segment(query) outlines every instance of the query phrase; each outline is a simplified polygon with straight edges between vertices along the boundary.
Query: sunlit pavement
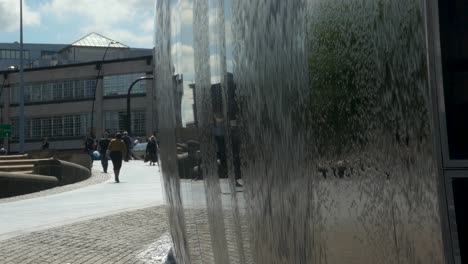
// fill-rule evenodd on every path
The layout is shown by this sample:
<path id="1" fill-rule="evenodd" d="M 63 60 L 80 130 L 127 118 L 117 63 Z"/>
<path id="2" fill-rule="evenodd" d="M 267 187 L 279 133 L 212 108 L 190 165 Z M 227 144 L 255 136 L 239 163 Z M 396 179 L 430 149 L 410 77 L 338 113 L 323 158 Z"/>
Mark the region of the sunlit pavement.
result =
<path id="1" fill-rule="evenodd" d="M 151 166 L 141 161 L 123 162 L 120 178 L 120 183 L 115 183 L 113 175 L 106 182 L 88 186 L 71 191 L 18 201 L 8 202 L 0 204 L 0 241 L 33 231 L 42 230 L 58 226 L 124 212 L 163 204 L 160 174 L 158 166 Z M 102 173 L 101 161 L 94 161 L 93 173 Z M 112 166 L 110 162 L 108 172 L 112 173 Z"/>

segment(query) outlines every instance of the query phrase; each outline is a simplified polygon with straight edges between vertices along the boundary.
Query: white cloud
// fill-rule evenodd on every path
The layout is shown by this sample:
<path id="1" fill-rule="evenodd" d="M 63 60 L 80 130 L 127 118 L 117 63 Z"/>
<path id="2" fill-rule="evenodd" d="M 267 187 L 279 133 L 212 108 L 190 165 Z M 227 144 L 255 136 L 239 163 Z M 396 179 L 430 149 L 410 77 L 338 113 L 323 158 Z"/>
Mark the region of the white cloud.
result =
<path id="1" fill-rule="evenodd" d="M 153 32 L 154 30 L 154 20 L 152 16 L 150 17 L 145 18 L 140 27 L 144 32 Z"/>
<path id="2" fill-rule="evenodd" d="M 194 50 L 192 46 L 184 44 L 178 42 L 174 44 L 173 44 L 171 48 L 172 58 L 173 58 L 173 62 L 176 72 L 177 73 L 181 73 L 185 75 L 190 74 L 194 72 Z"/>
<path id="3" fill-rule="evenodd" d="M 53 16 L 64 23 L 70 22 L 70 19 L 80 19 L 81 30 L 81 34 L 85 35 L 94 32 L 98 33 L 133 47 L 137 46 L 142 47 L 153 47 L 153 28 L 154 2 L 146 0 L 122 0 L 118 1 L 114 0 L 50 0 L 39 9 L 43 15 Z"/>
<path id="4" fill-rule="evenodd" d="M 192 2 L 187 0 L 182 2 L 181 21 L 183 25 L 192 25 L 193 23 L 193 11 L 192 7 L 193 3 Z"/>
<path id="5" fill-rule="evenodd" d="M 20 27 L 20 8 L 19 1 L 15 0 L 0 0 L 0 31 L 12 32 L 18 30 Z M 38 11 L 34 11 L 28 6 L 26 1 L 23 1 L 23 26 L 36 26 L 40 25 L 41 20 L 41 16 Z"/>

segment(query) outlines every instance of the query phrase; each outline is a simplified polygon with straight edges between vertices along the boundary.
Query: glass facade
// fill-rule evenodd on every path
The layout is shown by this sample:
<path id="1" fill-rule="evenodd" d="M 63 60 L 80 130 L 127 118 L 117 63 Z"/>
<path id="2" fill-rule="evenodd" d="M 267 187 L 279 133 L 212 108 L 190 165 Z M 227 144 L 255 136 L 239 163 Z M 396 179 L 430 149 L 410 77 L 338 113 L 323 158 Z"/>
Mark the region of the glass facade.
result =
<path id="1" fill-rule="evenodd" d="M 19 61 L 21 54 L 19 50 L 1 49 L 0 50 L 0 59 L 18 59 Z M 30 54 L 29 50 L 25 50 L 23 51 L 24 57 L 24 59 L 28 59 L 30 58 Z"/>
<path id="2" fill-rule="evenodd" d="M 111 134 L 113 134 L 117 132 L 121 132 L 126 130 L 126 117 L 127 113 L 125 111 L 113 112 L 109 111 L 104 113 L 104 130 L 107 131 Z M 135 135 L 144 136 L 146 132 L 146 116 L 144 111 L 132 111 L 131 114 L 131 118 L 132 134 Z"/>
<path id="3" fill-rule="evenodd" d="M 177 263 L 409 263 L 445 263 L 438 187 L 441 186 L 435 158 L 432 95 L 428 82 L 425 6 L 420 0 L 269 0 L 247 1 L 215 0 L 156 0 L 155 23 L 154 82 L 158 111 L 161 165 L 171 233 Z M 182 116 L 182 122 L 177 122 L 177 116 Z"/>
<path id="4" fill-rule="evenodd" d="M 129 87 L 132 83 L 132 82 L 141 77 L 147 76 L 143 73 L 131 73 L 133 74 L 110 75 L 104 76 L 103 79 L 104 92 L 104 96 L 127 95 Z M 134 85 L 132 89 L 132 94 L 146 94 L 146 82 L 147 81 L 143 80 Z"/>
<path id="5" fill-rule="evenodd" d="M 93 98 L 96 81 L 94 80 L 66 80 L 49 83 L 51 82 L 30 83 L 26 83 L 24 87 L 24 99 L 25 103 L 32 102 L 46 102 L 66 100 L 89 98 Z M 16 104 L 19 103 L 19 84 L 12 84 L 10 90 L 10 103 Z"/>

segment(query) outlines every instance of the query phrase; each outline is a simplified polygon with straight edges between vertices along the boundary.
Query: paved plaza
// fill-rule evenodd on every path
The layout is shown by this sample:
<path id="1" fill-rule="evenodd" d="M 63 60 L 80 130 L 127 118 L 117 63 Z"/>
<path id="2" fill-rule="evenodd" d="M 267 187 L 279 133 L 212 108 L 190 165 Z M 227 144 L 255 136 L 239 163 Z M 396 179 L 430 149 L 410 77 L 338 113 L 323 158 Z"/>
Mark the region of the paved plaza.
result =
<path id="1" fill-rule="evenodd" d="M 148 165 L 140 161 L 132 161 L 123 164 L 121 175 L 121 183 L 114 183 L 112 173 L 103 174 L 99 161 L 94 162 L 93 175 L 90 179 L 77 184 L 60 187 L 28 195 L 0 200 L 0 263 L 161 263 L 170 246 L 165 208 L 163 204 L 160 175 L 157 167 Z"/>

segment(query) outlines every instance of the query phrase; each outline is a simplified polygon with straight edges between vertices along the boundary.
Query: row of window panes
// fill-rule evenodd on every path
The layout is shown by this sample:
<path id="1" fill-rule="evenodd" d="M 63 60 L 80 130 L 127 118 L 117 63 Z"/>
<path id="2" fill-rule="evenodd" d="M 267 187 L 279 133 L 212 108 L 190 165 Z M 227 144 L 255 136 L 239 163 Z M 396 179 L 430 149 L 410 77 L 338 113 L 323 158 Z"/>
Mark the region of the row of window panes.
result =
<path id="1" fill-rule="evenodd" d="M 85 136 L 87 131 L 90 131 L 90 114 L 83 114 L 79 115 L 71 115 L 59 116 L 45 117 L 26 119 L 25 122 L 25 139 L 40 139 L 44 137 L 62 137 Z M 18 129 L 19 124 L 17 119 L 11 119 L 12 129 L 12 139 L 18 139 L 19 134 Z"/>
<path id="2" fill-rule="evenodd" d="M 20 56 L 21 55 L 20 50 L 13 50 L 5 49 L 1 49 L 0 52 L 0 59 L 21 59 Z M 23 50 L 24 58 L 25 59 L 29 59 L 30 57 L 30 55 L 29 50 Z"/>
<path id="3" fill-rule="evenodd" d="M 94 92 L 96 81 L 94 80 L 69 80 L 53 83 L 39 83 L 25 84 L 24 89 L 24 102 L 44 102 L 49 101 L 70 99 L 91 98 L 94 96 Z M 15 84 L 11 86 L 10 99 L 10 103 L 19 103 L 19 84 Z"/>
<path id="4" fill-rule="evenodd" d="M 122 112 L 104 112 L 104 130 L 109 132 L 111 135 L 117 132 L 126 131 L 126 112 L 120 111 Z M 131 113 L 131 120 L 132 134 L 137 135 L 145 135 L 146 131 L 146 116 L 144 111 L 136 111 Z"/>
<path id="5" fill-rule="evenodd" d="M 103 79 L 104 96 L 121 95 L 126 95 L 128 91 L 129 87 L 132 83 L 132 82 L 141 77 L 145 77 L 145 73 L 134 73 L 130 74 L 114 75 L 104 76 Z M 142 80 L 135 84 L 132 90 L 132 94 L 146 94 L 146 81 Z"/>

